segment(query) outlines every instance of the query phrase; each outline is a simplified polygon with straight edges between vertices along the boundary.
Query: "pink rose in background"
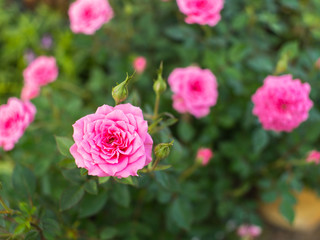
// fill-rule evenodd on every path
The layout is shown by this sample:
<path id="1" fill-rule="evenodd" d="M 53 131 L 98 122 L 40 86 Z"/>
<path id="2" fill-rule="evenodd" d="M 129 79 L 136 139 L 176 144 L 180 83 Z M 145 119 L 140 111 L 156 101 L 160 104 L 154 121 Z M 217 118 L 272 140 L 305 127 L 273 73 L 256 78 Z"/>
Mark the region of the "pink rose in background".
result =
<path id="1" fill-rule="evenodd" d="M 196 159 L 204 166 L 208 164 L 210 159 L 213 157 L 213 151 L 212 153 L 211 149 L 207 148 L 200 148 L 197 153 Z"/>
<path id="2" fill-rule="evenodd" d="M 42 86 L 46 85 L 51 82 L 55 81 L 58 75 L 58 67 L 57 67 L 55 58 L 53 57 L 39 56 L 41 57 L 36 58 L 24 71 L 23 73 L 24 79 L 26 85 Z"/>
<path id="3" fill-rule="evenodd" d="M 320 69 L 320 59 L 319 57 L 315 63 L 315 67 L 318 69 Z"/>
<path id="4" fill-rule="evenodd" d="M 255 238 L 261 235 L 262 230 L 259 226 L 253 225 L 241 225 L 238 229 L 237 234 L 238 232 L 238 236 L 245 238 Z"/>
<path id="5" fill-rule="evenodd" d="M 115 176 L 119 178 L 124 178 L 130 176 L 137 176 L 137 171 L 141 169 L 152 161 L 152 149 L 153 141 L 151 137 L 148 133 L 148 123 L 144 120 L 142 110 L 129 104 L 122 104 L 115 107 L 104 105 L 98 108 L 96 113 L 88 115 L 80 119 L 73 125 L 74 131 L 73 137 L 75 144 L 69 149 L 74 158 L 78 167 L 87 169 L 89 175 L 93 175 L 101 177 L 110 176 Z"/>
<path id="6" fill-rule="evenodd" d="M 68 12 L 70 20 L 70 24 L 71 30 L 75 33 L 81 33 L 85 34 L 90 35 L 94 34 L 103 24 L 111 20 L 114 14 L 112 8 L 107 0 L 77 0 L 71 4 Z"/>
<path id="7" fill-rule="evenodd" d="M 257 116 L 265 130 L 283 131 L 290 132 L 308 118 L 308 111 L 312 108 L 313 104 L 309 97 L 309 94 L 311 89 L 309 83 L 301 83 L 300 79 L 293 80 L 291 75 L 284 75 L 282 76 L 268 76 L 264 81 L 264 85 L 258 89 L 252 97 L 252 100 L 254 104 L 253 114 Z"/>
<path id="8" fill-rule="evenodd" d="M 216 104 L 218 96 L 217 85 L 216 77 L 212 73 L 209 69 L 203 69 L 193 66 L 185 68 L 178 68 L 173 71 L 168 78 L 168 82 L 174 94 L 172 98 L 173 98 L 173 106 L 178 112 L 183 113 L 189 112 L 196 117 L 199 118 L 203 117 L 209 114 L 210 108 Z"/>
<path id="9" fill-rule="evenodd" d="M 224 4 L 224 0 L 177 0 L 177 3 L 180 10 L 183 14 L 187 15 L 185 22 L 189 24 L 192 24 L 197 23 L 195 24 L 214 26 L 220 21 L 221 17 L 220 13 L 223 8 Z"/>
<path id="10" fill-rule="evenodd" d="M 21 99 L 25 101 L 31 100 L 32 99 L 36 97 L 40 94 L 40 87 L 37 85 L 29 84 L 25 84 L 22 90 L 21 95 Z"/>
<path id="11" fill-rule="evenodd" d="M 22 136 L 25 130 L 30 124 L 34 120 L 35 112 L 36 114 L 36 109 L 33 104 L 28 101 L 24 102 L 19 99 L 15 98 L 10 98 L 7 104 L 0 105 L 0 146 L 6 151 L 12 150 L 14 146 Z"/>
<path id="12" fill-rule="evenodd" d="M 138 57 L 134 60 L 133 65 L 133 66 L 137 73 L 141 74 L 145 70 L 147 63 L 146 59 L 144 57 L 140 56 L 141 57 Z"/>
<path id="13" fill-rule="evenodd" d="M 309 151 L 306 161 L 309 162 L 314 162 L 315 164 L 319 164 L 320 162 L 320 152 L 315 150 L 314 150 L 310 152 Z"/>

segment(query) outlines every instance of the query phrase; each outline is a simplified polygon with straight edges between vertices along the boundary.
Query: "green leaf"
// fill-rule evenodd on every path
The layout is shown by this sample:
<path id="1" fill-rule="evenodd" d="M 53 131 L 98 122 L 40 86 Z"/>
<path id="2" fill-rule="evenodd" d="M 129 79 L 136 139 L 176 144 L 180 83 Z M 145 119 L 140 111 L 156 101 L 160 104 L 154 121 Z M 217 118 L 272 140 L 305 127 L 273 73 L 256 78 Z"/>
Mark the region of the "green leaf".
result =
<path id="1" fill-rule="evenodd" d="M 88 193 L 96 195 L 98 193 L 98 189 L 96 181 L 94 179 L 90 179 L 92 180 L 87 181 L 84 186 L 85 189 Z"/>
<path id="2" fill-rule="evenodd" d="M 277 192 L 275 191 L 269 191 L 262 193 L 261 198 L 263 202 L 265 202 L 269 203 L 274 202 L 277 198 Z"/>
<path id="3" fill-rule="evenodd" d="M 98 180 L 99 184 L 102 184 L 107 182 L 108 180 L 109 182 L 110 177 L 99 177 Z"/>
<path id="4" fill-rule="evenodd" d="M 269 139 L 268 135 L 264 129 L 260 128 L 260 129 L 255 130 L 252 137 L 253 151 L 253 152 L 257 154 L 261 152 L 267 145 L 269 141 Z"/>
<path id="5" fill-rule="evenodd" d="M 23 224 L 20 224 L 15 228 L 14 233 L 16 235 L 18 235 L 24 232 L 26 228 L 26 224 L 22 223 Z"/>
<path id="6" fill-rule="evenodd" d="M 36 179 L 32 171 L 25 167 L 20 165 L 17 165 L 14 169 L 12 176 L 12 182 L 16 192 L 26 197 L 32 197 L 36 187 Z"/>
<path id="7" fill-rule="evenodd" d="M 188 123 L 184 121 L 181 121 L 178 125 L 178 132 L 179 136 L 182 140 L 187 142 L 191 140 L 192 140 L 195 135 L 195 129 Z"/>
<path id="8" fill-rule="evenodd" d="M 158 184 L 165 189 L 168 190 L 172 191 L 176 189 L 177 183 L 175 178 L 170 175 L 166 172 L 162 171 L 156 171 L 155 173 L 154 171 L 155 177 L 155 179 Z"/>
<path id="9" fill-rule="evenodd" d="M 193 215 L 191 206 L 189 202 L 184 199 L 180 198 L 176 198 L 178 199 L 175 199 L 170 208 L 170 215 L 178 226 L 183 229 L 185 230 L 189 230 L 191 226 L 193 219 Z"/>
<path id="10" fill-rule="evenodd" d="M 106 227 L 108 228 L 104 228 L 101 232 L 100 235 L 100 239 L 103 240 L 113 239 L 118 233 L 117 229 L 112 227 Z"/>
<path id="11" fill-rule="evenodd" d="M 73 159 L 68 158 L 61 160 L 58 164 L 58 166 L 61 168 L 66 168 L 70 169 L 75 168 L 77 167 L 75 163 L 75 160 Z"/>
<path id="12" fill-rule="evenodd" d="M 44 234 L 44 236 L 48 239 L 54 239 L 61 231 L 59 223 L 55 220 L 51 218 L 45 218 L 40 222 L 42 222 L 42 226 Z"/>
<path id="13" fill-rule="evenodd" d="M 62 171 L 62 175 L 68 180 L 75 183 L 79 183 L 85 180 L 86 179 L 83 175 L 82 177 L 78 168 L 73 168 L 75 169 L 64 169 L 60 171 Z"/>
<path id="14" fill-rule="evenodd" d="M 64 191 L 61 196 L 60 203 L 60 208 L 62 211 L 65 210 L 69 209 L 78 203 L 82 198 L 84 194 L 84 189 L 81 185 L 81 187 L 76 187 L 72 186 L 74 187 L 70 187 L 65 190 Z"/>
<path id="15" fill-rule="evenodd" d="M 85 196 L 81 201 L 79 205 L 79 217 L 82 218 L 92 216 L 99 212 L 104 206 L 107 200 L 107 194 L 106 192 L 102 192 L 96 195 L 85 195 Z"/>
<path id="16" fill-rule="evenodd" d="M 86 176 L 88 174 L 88 170 L 84 168 L 81 168 L 80 171 L 81 176 Z"/>
<path id="17" fill-rule="evenodd" d="M 33 231 L 29 231 L 26 235 L 24 239 L 25 240 L 39 240 L 41 239 L 38 231 L 32 230 Z"/>
<path id="18" fill-rule="evenodd" d="M 122 178 L 120 179 L 116 177 L 114 177 L 114 180 L 120 183 L 125 184 L 131 185 L 133 186 L 137 186 L 138 184 L 138 182 L 137 177 L 134 177 L 130 176 L 126 178 Z"/>
<path id="19" fill-rule="evenodd" d="M 115 202 L 116 203 L 121 206 L 124 207 L 129 207 L 130 201 L 130 195 L 129 190 L 127 185 L 121 184 L 115 184 L 112 193 L 112 197 Z"/>
<path id="20" fill-rule="evenodd" d="M 296 200 L 293 195 L 292 195 L 288 193 L 283 195 L 282 201 L 279 207 L 279 210 L 282 216 L 291 224 L 293 224 L 295 216 L 294 207 Z"/>
<path id="21" fill-rule="evenodd" d="M 69 150 L 70 148 L 74 143 L 72 140 L 66 137 L 55 136 L 56 141 L 58 149 L 61 154 L 66 157 L 72 157 Z"/>

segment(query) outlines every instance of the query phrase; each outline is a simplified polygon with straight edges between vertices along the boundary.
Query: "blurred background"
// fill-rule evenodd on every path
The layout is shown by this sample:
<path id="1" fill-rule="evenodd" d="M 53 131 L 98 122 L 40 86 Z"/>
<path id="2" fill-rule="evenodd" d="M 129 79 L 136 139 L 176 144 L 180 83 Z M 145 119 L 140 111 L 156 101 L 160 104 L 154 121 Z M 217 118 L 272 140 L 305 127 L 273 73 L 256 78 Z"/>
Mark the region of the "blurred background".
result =
<path id="1" fill-rule="evenodd" d="M 28 198 L 12 182 L 15 166 L 20 165 L 30 170 L 36 180 L 32 203 L 37 207 L 37 217 L 46 231 L 46 239 L 179 239 L 239 239 L 235 231 L 239 225 L 248 223 L 262 226 L 263 232 L 259 239 L 290 240 L 319 240 L 320 202 L 318 196 L 320 189 L 319 179 L 320 167 L 314 164 L 295 165 L 296 161 L 304 162 L 308 151 L 319 149 L 320 121 L 319 102 L 320 76 L 320 0 L 270 0 L 266 1 L 246 0 L 226 0 L 221 21 L 214 27 L 186 24 L 174 0 L 165 2 L 158 0 L 109 0 L 115 13 L 114 18 L 92 36 L 71 33 L 67 11 L 72 0 L 0 0 L 0 104 L 5 103 L 10 96 L 19 97 L 23 83 L 22 72 L 34 58 L 41 55 L 55 56 L 59 67 L 59 79 L 43 89 L 40 96 L 32 101 L 37 108 L 36 121 L 30 126 L 13 151 L 6 153 L 0 150 L 0 178 L 3 188 L 1 194 L 10 206 L 18 208 L 19 202 L 28 202 Z M 141 107 L 146 114 L 152 114 L 155 96 L 152 87 L 159 65 L 163 61 L 165 79 L 174 68 L 195 65 L 210 69 L 217 78 L 219 86 L 219 100 L 208 116 L 199 120 L 187 115 L 180 115 L 172 108 L 171 91 L 166 91 L 161 99 L 160 110 L 174 115 L 179 121 L 174 126 L 166 127 L 153 137 L 156 143 L 175 140 L 170 156 L 163 162 L 173 167 L 154 176 L 142 175 L 137 180 L 138 187 L 112 182 L 102 183 L 96 196 L 86 192 L 83 198 L 67 211 L 59 211 L 60 196 L 68 185 L 79 186 L 88 180 L 81 177 L 77 168 L 71 168 L 57 150 L 54 136 L 72 136 L 72 124 L 78 119 L 95 111 L 97 107 L 105 104 L 114 105 L 110 89 L 134 71 L 132 64 L 137 56 L 143 56 L 148 60 L 145 72 L 136 75 L 134 82 L 130 85 L 128 102 Z M 276 133 L 263 130 L 256 117 L 252 115 L 252 95 L 268 75 L 281 75 L 288 73 L 312 86 L 311 96 L 314 105 L 306 122 L 290 133 Z M 203 146 L 210 147 L 215 155 L 208 166 L 196 170 L 189 178 L 182 182 L 177 180 L 181 174 L 192 165 L 198 148 Z M 36 234 L 24 231 L 16 239 L 41 239 Z M 0 220 L 2 228 L 14 230 L 17 225 Z"/>

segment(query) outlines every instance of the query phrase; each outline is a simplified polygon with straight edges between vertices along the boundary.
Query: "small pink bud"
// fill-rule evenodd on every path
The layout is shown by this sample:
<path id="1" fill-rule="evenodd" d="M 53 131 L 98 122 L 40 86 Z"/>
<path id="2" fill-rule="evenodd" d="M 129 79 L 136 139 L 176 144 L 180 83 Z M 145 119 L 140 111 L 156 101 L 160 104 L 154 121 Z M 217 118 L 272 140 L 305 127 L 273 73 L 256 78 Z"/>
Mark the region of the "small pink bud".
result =
<path id="1" fill-rule="evenodd" d="M 309 152 L 307 157 L 306 160 L 308 162 L 314 162 L 315 164 L 319 164 L 320 162 L 320 152 L 319 152 L 315 150 L 314 150 L 310 152 Z"/>
<path id="2" fill-rule="evenodd" d="M 207 148 L 200 148 L 197 153 L 196 160 L 196 161 L 200 163 L 204 166 L 208 164 L 210 160 L 213 156 L 213 151 L 212 153 L 211 149 Z"/>
<path id="3" fill-rule="evenodd" d="M 258 237 L 261 233 L 262 231 L 261 227 L 254 225 L 244 225 L 246 224 L 239 226 L 237 232 L 238 236 L 244 238 L 254 238 Z"/>
<path id="4" fill-rule="evenodd" d="M 146 67 L 147 63 L 146 59 L 144 57 L 140 56 L 141 57 L 138 57 L 134 60 L 133 65 L 133 66 L 137 73 L 141 74 L 142 73 L 143 73 Z"/>

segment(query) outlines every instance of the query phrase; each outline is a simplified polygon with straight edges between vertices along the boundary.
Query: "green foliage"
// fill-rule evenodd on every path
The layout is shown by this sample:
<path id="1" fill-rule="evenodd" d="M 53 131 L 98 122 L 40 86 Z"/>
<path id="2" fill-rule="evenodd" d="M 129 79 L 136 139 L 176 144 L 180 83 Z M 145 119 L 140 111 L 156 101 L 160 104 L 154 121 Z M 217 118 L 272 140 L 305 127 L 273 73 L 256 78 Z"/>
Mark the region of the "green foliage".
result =
<path id="1" fill-rule="evenodd" d="M 174 0 L 166 2 L 159 0 L 109 0 L 115 12 L 115 17 L 92 36 L 73 34 L 70 30 L 66 14 L 42 5 L 30 10 L 22 3 L 17 4 L 12 1 L 0 0 L 0 103 L 5 103 L 9 97 L 19 96 L 23 83 L 22 73 L 27 65 L 24 56 L 29 49 L 37 55 L 51 55 L 56 57 L 59 68 L 59 78 L 53 83 L 41 89 L 41 95 L 32 101 L 37 108 L 37 117 L 11 152 L 0 151 L 1 211 L 5 211 L 4 218 L 0 217 L 0 234 L 8 234 L 16 239 L 170 239 L 237 239 L 234 229 L 229 229 L 226 223 L 232 222 L 236 226 L 243 223 L 261 224 L 262 220 L 258 212 L 260 201 L 271 203 L 280 199 L 279 211 L 289 223 L 294 221 L 295 194 L 306 187 L 320 192 L 318 180 L 320 168 L 312 164 L 305 164 L 306 154 L 319 146 L 320 122 L 319 106 L 320 72 L 314 65 L 320 54 L 320 4 L 318 0 L 225 1 L 221 21 L 214 27 L 186 24 Z M 144 112 L 154 144 L 174 142 L 169 155 L 160 161 L 152 172 L 148 167 L 138 171 L 139 175 L 123 179 L 89 176 L 86 170 L 77 168 L 69 150 L 72 145 L 72 126 L 79 118 L 92 113 L 103 104 L 113 105 L 112 88 L 125 79 L 126 74 L 134 71 L 132 65 L 133 59 L 140 55 L 146 57 L 148 63 L 145 73 L 135 75 L 128 85 L 129 95 L 125 102 L 129 102 L 140 107 Z M 288 73 L 312 86 L 311 96 L 314 106 L 307 121 L 290 133 L 276 133 L 263 130 L 256 117 L 252 115 L 251 97 L 267 75 Z M 174 68 L 192 65 L 210 69 L 217 77 L 219 93 L 218 103 L 205 118 L 197 119 L 189 115 L 181 115 L 172 108 L 172 93 L 162 85 Z M 198 147 L 210 147 L 215 154 L 208 166 L 193 168 Z M 45 50 L 41 45 L 41 38 L 49 33 L 53 39 L 53 47 Z M 160 97 L 158 114 L 153 115 L 156 96 L 153 87 L 158 91 Z M 157 69 L 163 61 L 161 83 L 154 84 L 153 79 L 160 79 Z"/>

